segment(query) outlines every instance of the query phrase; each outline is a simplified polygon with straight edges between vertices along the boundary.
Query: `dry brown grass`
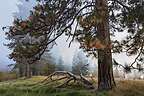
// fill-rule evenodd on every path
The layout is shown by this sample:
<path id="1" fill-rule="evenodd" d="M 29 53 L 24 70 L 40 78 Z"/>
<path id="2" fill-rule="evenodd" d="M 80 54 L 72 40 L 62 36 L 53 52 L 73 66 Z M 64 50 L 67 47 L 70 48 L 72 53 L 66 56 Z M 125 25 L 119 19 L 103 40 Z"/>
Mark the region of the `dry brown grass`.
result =
<path id="1" fill-rule="evenodd" d="M 17 77 L 15 73 L 10 73 L 4 72 L 0 72 L 0 81 L 4 81 L 16 79 Z"/>
<path id="2" fill-rule="evenodd" d="M 125 80 L 121 81 L 117 81 L 117 87 L 111 91 L 108 92 L 108 96 L 144 96 L 144 80 Z"/>

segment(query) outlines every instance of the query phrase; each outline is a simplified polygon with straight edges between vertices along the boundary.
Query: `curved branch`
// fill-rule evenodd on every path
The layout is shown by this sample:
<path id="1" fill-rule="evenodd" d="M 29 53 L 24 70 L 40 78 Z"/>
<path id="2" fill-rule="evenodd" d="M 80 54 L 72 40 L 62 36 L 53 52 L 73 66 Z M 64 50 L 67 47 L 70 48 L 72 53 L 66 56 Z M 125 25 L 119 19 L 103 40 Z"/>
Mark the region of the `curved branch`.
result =
<path id="1" fill-rule="evenodd" d="M 135 59 L 130 65 L 131 68 L 137 61 L 137 60 L 140 56 L 142 52 L 140 50 L 140 52 Z"/>
<path id="2" fill-rule="evenodd" d="M 121 2 L 118 0 L 109 0 L 112 1 L 117 2 L 117 3 L 128 10 L 131 9 L 129 7 L 125 5 Z"/>
<path id="3" fill-rule="evenodd" d="M 63 34 L 65 30 L 71 26 L 74 22 L 76 18 L 82 10 L 86 9 L 84 8 L 95 6 L 93 5 L 89 5 L 85 6 L 78 11 L 74 17 L 72 21 L 68 26 L 63 29 L 61 33 L 54 38 L 54 39 L 47 43 L 49 44 L 54 41 Z"/>

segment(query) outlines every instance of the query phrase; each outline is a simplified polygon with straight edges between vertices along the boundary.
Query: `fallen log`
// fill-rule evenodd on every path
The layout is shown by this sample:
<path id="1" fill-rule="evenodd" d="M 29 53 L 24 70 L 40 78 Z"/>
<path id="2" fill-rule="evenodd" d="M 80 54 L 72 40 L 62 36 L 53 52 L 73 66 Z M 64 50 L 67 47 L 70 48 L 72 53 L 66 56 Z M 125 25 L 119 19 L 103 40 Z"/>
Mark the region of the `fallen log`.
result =
<path id="1" fill-rule="evenodd" d="M 63 83 L 56 86 L 56 88 L 59 88 L 68 86 L 72 85 L 71 82 L 73 82 L 73 84 L 77 82 L 78 84 L 82 84 L 85 88 L 92 89 L 94 89 L 95 88 L 92 83 L 81 74 L 79 75 L 74 75 L 73 73 L 66 71 L 57 71 L 49 75 L 48 76 L 46 79 L 41 82 L 41 83 L 48 84 L 53 82 L 57 82 L 63 80 L 64 82 Z M 53 78 L 56 77 L 58 78 Z"/>

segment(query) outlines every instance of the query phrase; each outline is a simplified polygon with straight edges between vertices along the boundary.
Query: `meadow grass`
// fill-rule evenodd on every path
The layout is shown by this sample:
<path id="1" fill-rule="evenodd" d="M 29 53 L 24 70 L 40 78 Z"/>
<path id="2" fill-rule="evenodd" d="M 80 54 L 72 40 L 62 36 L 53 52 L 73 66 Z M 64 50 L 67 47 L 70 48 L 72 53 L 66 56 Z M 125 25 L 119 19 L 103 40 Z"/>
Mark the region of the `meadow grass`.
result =
<path id="1" fill-rule="evenodd" d="M 64 88 L 54 88 L 52 84 L 50 85 L 37 84 L 38 85 L 30 86 L 31 85 L 36 84 L 38 82 L 42 81 L 46 77 L 42 76 L 38 76 L 28 79 L 21 78 L 16 80 L 1 82 L 0 83 L 0 96 L 144 96 L 144 81 L 140 80 L 135 81 L 131 80 L 117 81 L 117 88 L 116 88 L 111 91 L 106 91 L 100 92 L 93 90 L 89 90 L 85 89 L 81 86 L 74 86 L 74 85 L 70 87 Z"/>

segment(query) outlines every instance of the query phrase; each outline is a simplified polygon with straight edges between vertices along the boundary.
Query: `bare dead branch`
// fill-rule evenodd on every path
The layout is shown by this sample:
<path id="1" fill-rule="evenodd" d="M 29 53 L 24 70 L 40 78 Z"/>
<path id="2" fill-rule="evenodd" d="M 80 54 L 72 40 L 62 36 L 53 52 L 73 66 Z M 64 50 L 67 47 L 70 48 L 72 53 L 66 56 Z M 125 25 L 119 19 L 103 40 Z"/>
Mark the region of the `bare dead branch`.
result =
<path id="1" fill-rule="evenodd" d="M 81 74 L 80 75 L 80 76 L 75 75 L 70 72 L 66 71 L 57 71 L 49 75 L 46 79 L 41 82 L 38 83 L 50 84 L 48 83 L 50 83 L 59 81 L 64 80 L 64 83 L 57 85 L 56 88 L 58 88 L 68 86 L 71 84 L 74 84 L 76 82 L 81 84 L 86 88 L 90 89 L 94 89 L 94 88 L 93 84 L 89 81 Z M 57 78 L 53 78 L 56 76 L 57 76 Z M 50 82 L 49 80 L 50 78 Z M 72 82 L 74 83 L 71 83 Z"/>

